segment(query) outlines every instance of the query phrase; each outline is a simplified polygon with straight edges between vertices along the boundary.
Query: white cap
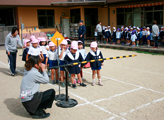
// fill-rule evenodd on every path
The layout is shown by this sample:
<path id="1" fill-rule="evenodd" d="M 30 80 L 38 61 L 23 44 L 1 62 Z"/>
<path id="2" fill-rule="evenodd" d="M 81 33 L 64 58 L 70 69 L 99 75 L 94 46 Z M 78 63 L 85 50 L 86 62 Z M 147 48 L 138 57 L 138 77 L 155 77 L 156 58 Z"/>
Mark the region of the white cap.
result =
<path id="1" fill-rule="evenodd" d="M 162 25 L 161 29 L 164 28 Z"/>
<path id="2" fill-rule="evenodd" d="M 133 26 L 133 28 L 136 28 L 136 26 Z"/>
<path id="3" fill-rule="evenodd" d="M 117 28 L 113 27 L 114 30 L 117 30 L 115 29 Z"/>
<path id="4" fill-rule="evenodd" d="M 134 29 L 132 27 L 129 29 Z"/>
<path id="5" fill-rule="evenodd" d="M 128 27 L 124 28 L 127 30 L 128 30 Z"/>
<path id="6" fill-rule="evenodd" d="M 147 29 L 150 29 L 148 26 Z"/>
<path id="7" fill-rule="evenodd" d="M 137 26 L 137 30 L 140 30 L 139 26 L 138 28 Z"/>
<path id="8" fill-rule="evenodd" d="M 107 27 L 110 28 L 110 26 Z"/>

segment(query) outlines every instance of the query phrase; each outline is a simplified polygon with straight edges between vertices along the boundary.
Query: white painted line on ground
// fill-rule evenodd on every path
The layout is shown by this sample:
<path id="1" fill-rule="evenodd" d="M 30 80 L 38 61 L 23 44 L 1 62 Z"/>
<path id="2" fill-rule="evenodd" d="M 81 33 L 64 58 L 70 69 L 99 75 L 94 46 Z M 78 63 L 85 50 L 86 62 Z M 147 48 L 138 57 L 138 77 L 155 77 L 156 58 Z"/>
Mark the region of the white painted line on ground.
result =
<path id="1" fill-rule="evenodd" d="M 120 114 L 121 116 L 115 114 L 110 112 L 111 111 L 106 110 L 103 108 L 93 103 L 98 102 L 105 100 L 105 99 L 98 100 L 96 101 L 90 102 L 84 98 L 81 97 L 77 95 L 70 92 L 69 93 L 78 98 L 86 102 L 85 104 L 89 104 L 98 108 L 103 111 L 108 113 L 109 114 L 113 115 L 113 117 L 111 117 L 107 120 L 111 120 L 114 119 L 118 117 L 120 117 L 124 120 L 126 120 L 126 119 L 122 117 L 123 116 L 127 115 L 128 113 L 132 113 L 132 112 L 147 106 L 152 104 L 155 103 L 159 102 L 164 100 L 164 97 L 160 99 L 155 100 L 150 103 L 145 104 L 136 108 L 137 109 L 131 109 L 130 111 L 126 112 Z M 148 88 L 143 87 L 129 83 L 118 80 L 104 76 L 101 76 L 101 77 L 109 79 L 123 83 L 131 85 L 136 87 L 140 87 L 139 88 L 131 90 L 132 91 L 127 91 L 123 93 L 114 95 L 115 96 L 111 96 L 111 97 L 107 99 L 111 99 L 115 97 L 116 97 L 132 92 L 142 89 L 144 89 L 159 93 L 164 94 L 164 93 L 162 93 L 158 91 L 153 90 Z M 0 62 L 0 64 L 7 66 L 8 66 L 7 64 Z M 19 70 L 17 70 L 18 72 L 23 74 L 23 72 Z M 87 73 L 92 74 L 92 73 L 84 71 Z M 55 86 L 53 85 L 49 83 L 48 85 Z"/>
<path id="2" fill-rule="evenodd" d="M 158 93 L 163 94 L 164 94 L 163 92 L 161 92 L 148 88 L 137 85 L 130 83 L 129 83 L 122 81 L 112 78 L 105 76 L 100 76 L 103 78 L 109 79 L 115 81 L 126 84 L 131 85 L 137 87 L 142 88 L 146 90 L 147 90 Z M 93 73 L 86 71 L 82 71 L 89 74 L 91 74 Z"/>
<path id="3" fill-rule="evenodd" d="M 83 106 L 88 104 L 92 104 L 100 102 L 107 100 L 111 100 L 113 98 L 121 96 L 132 92 L 138 91 L 139 90 L 143 88 L 136 88 L 138 89 L 133 89 L 119 94 L 113 95 L 115 96 L 111 96 L 108 98 L 100 99 L 95 101 L 89 102 L 89 101 L 83 104 L 80 104 L 75 107 Z"/>
<path id="4" fill-rule="evenodd" d="M 163 75 L 164 76 L 164 74 L 161 74 L 161 73 L 154 73 L 154 72 L 146 71 L 146 70 L 140 70 L 140 69 L 136 69 L 136 68 L 129 68 L 130 67 L 118 66 L 118 65 L 110 65 L 110 66 L 114 66 L 114 67 L 122 67 L 126 69 L 133 69 L 133 70 L 141 71 L 141 72 L 147 72 L 147 73 L 156 74 L 156 75 Z M 109 64 L 108 64 L 109 65 Z"/>
<path id="5" fill-rule="evenodd" d="M 153 104 L 164 100 L 164 97 L 153 101 L 149 103 L 147 103 L 135 108 L 136 109 L 132 109 L 126 112 L 121 113 L 120 115 L 124 116 L 128 114 L 129 113 L 131 113 L 145 107 Z"/>

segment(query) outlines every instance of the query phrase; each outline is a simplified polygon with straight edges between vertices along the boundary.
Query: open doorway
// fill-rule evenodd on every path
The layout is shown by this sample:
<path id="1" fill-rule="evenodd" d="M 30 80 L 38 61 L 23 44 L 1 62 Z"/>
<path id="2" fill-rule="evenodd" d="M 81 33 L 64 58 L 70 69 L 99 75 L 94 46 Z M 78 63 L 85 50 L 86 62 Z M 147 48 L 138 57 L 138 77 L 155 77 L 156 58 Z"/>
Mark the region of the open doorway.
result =
<path id="1" fill-rule="evenodd" d="M 85 13 L 85 19 L 86 33 L 86 37 L 94 37 L 94 31 L 98 22 L 98 8 L 86 8 L 84 9 Z"/>

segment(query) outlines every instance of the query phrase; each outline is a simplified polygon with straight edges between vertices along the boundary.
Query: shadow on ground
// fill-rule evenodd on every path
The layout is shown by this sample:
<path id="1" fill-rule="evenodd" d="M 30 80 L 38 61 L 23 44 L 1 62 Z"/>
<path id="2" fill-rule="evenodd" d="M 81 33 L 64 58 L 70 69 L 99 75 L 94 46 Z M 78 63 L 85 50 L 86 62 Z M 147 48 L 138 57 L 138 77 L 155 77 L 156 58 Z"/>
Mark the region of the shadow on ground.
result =
<path id="1" fill-rule="evenodd" d="M 11 73 L 9 68 L 0 68 L 0 73 L 2 73 L 6 75 L 9 75 L 10 77 Z M 17 70 L 18 75 L 17 73 L 17 76 L 23 76 L 23 74 L 18 72 Z M 18 67 L 17 69 L 19 69 Z M 23 69 L 23 68 L 22 67 L 22 69 Z"/>
<path id="2" fill-rule="evenodd" d="M 23 106 L 19 97 L 18 99 L 13 98 L 9 98 L 4 101 L 4 102 L 7 107 L 11 113 L 15 114 L 15 115 L 23 117 L 30 118 L 30 116 Z"/>

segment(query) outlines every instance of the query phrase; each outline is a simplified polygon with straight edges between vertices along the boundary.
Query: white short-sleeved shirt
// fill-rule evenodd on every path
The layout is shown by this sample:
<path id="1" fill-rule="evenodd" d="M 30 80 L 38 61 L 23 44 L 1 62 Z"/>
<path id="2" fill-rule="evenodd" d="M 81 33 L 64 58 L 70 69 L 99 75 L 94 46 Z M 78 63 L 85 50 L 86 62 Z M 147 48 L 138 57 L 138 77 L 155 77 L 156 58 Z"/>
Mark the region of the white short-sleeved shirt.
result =
<path id="1" fill-rule="evenodd" d="M 57 60 L 57 50 L 54 51 L 54 52 L 50 50 L 51 51 L 47 51 L 46 57 L 47 57 L 51 60 Z"/>
<path id="2" fill-rule="evenodd" d="M 41 50 L 42 50 L 42 54 L 47 54 L 46 46 L 40 46 Z"/>
<path id="3" fill-rule="evenodd" d="M 41 51 L 40 47 L 34 48 L 35 47 L 30 47 L 28 53 L 29 55 L 36 56 L 40 55 L 42 50 Z"/>
<path id="4" fill-rule="evenodd" d="M 150 31 L 148 31 L 147 30 L 146 35 L 150 35 Z"/>
<path id="5" fill-rule="evenodd" d="M 45 48 L 49 49 L 50 48 L 47 44 L 45 47 Z"/>
<path id="6" fill-rule="evenodd" d="M 132 42 L 136 42 L 135 41 L 137 38 L 136 34 L 133 34 L 131 37 Z"/>
<path id="7" fill-rule="evenodd" d="M 70 52 L 67 48 L 67 50 L 65 50 L 61 58 L 60 59 L 60 60 L 64 61 L 64 58 L 66 55 L 67 54 Z M 59 48 L 59 55 L 60 55 L 62 50 Z"/>
<path id="8" fill-rule="evenodd" d="M 119 39 L 121 38 L 121 32 L 116 32 L 116 38 Z"/>

